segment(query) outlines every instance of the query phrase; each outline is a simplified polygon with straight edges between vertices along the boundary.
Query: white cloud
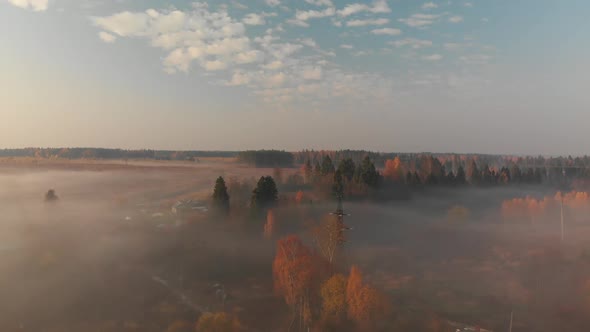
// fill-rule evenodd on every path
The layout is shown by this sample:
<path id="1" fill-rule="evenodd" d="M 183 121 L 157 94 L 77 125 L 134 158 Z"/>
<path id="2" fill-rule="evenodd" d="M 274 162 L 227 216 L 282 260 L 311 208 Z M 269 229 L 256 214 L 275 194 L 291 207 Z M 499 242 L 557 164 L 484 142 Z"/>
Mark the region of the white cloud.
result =
<path id="1" fill-rule="evenodd" d="M 426 47 L 429 47 L 433 45 L 432 41 L 428 40 L 424 40 L 411 38 L 408 38 L 388 43 L 397 47 L 401 47 L 408 46 L 414 49 L 418 49 Z"/>
<path id="2" fill-rule="evenodd" d="M 341 43 L 340 48 L 347 49 L 353 49 L 353 45 L 347 44 L 342 44 Z"/>
<path id="3" fill-rule="evenodd" d="M 260 15 L 254 13 L 250 13 L 245 16 L 242 21 L 243 22 L 248 25 L 263 25 L 266 23 L 264 17 Z"/>
<path id="4" fill-rule="evenodd" d="M 377 0 L 373 2 L 372 6 L 365 4 L 359 3 L 355 3 L 347 5 L 343 9 L 338 11 L 339 16 L 345 17 L 362 12 L 381 13 L 390 13 L 391 10 L 386 0 Z"/>
<path id="5" fill-rule="evenodd" d="M 453 16 L 449 18 L 449 22 L 454 23 L 459 23 L 463 21 L 463 17 L 461 16 Z"/>
<path id="6" fill-rule="evenodd" d="M 305 0 L 307 3 L 318 6 L 322 6 L 333 7 L 333 4 L 331 0 Z"/>
<path id="7" fill-rule="evenodd" d="M 422 59 L 426 61 L 438 61 L 442 59 L 443 58 L 442 55 L 438 54 L 431 54 L 433 55 L 422 56 Z"/>
<path id="8" fill-rule="evenodd" d="M 8 2 L 15 6 L 25 9 L 30 9 L 34 11 L 43 11 L 47 10 L 49 0 L 8 0 Z"/>
<path id="9" fill-rule="evenodd" d="M 249 83 L 250 83 L 250 77 L 247 73 L 240 71 L 236 71 L 232 76 L 231 80 L 230 81 L 226 83 L 226 85 L 231 86 L 238 86 L 245 85 Z"/>
<path id="10" fill-rule="evenodd" d="M 281 86 L 284 84 L 286 77 L 284 73 L 282 72 L 278 72 L 280 73 L 272 74 L 265 78 L 265 82 L 264 82 L 267 87 L 272 87 Z"/>
<path id="11" fill-rule="evenodd" d="M 438 8 L 438 5 L 432 2 L 427 2 L 429 3 L 424 3 L 421 7 L 422 9 L 426 9 L 425 10 Z"/>
<path id="12" fill-rule="evenodd" d="M 403 32 L 399 29 L 389 28 L 383 28 L 379 29 L 375 29 L 370 32 L 376 35 L 390 35 L 392 36 L 399 35 Z"/>
<path id="13" fill-rule="evenodd" d="M 301 20 L 293 19 L 288 19 L 286 22 L 286 23 L 294 26 L 305 27 L 309 27 L 310 25 L 306 22 Z"/>
<path id="14" fill-rule="evenodd" d="M 219 60 L 214 60 L 212 61 L 205 61 L 203 65 L 204 69 L 205 69 L 208 71 L 213 71 L 222 70 L 227 68 L 227 63 Z"/>
<path id="15" fill-rule="evenodd" d="M 464 5 L 466 7 L 473 7 L 473 4 L 470 2 L 465 2 Z"/>
<path id="16" fill-rule="evenodd" d="M 399 19 L 399 21 L 411 27 L 424 27 L 433 24 L 440 16 L 441 15 L 427 14 L 414 14 L 408 18 L 405 18 Z"/>
<path id="17" fill-rule="evenodd" d="M 305 11 L 297 10 L 295 16 L 295 20 L 302 21 L 306 21 L 310 19 L 319 18 L 329 17 L 335 15 L 336 11 L 333 7 L 329 7 L 324 10 L 320 11 L 313 10 Z"/>
<path id="18" fill-rule="evenodd" d="M 262 65 L 263 68 L 271 70 L 276 70 L 281 68 L 284 66 L 283 62 L 279 60 L 276 60 L 274 61 L 264 65 Z"/>
<path id="19" fill-rule="evenodd" d="M 206 70 L 222 70 L 234 65 L 255 62 L 262 58 L 261 54 L 252 48 L 250 40 L 245 34 L 244 24 L 233 19 L 224 11 L 211 12 L 206 5 L 195 5 L 192 11 L 183 12 L 177 10 L 159 11 L 152 9 L 142 12 L 121 12 L 109 16 L 92 18 L 93 23 L 102 29 L 105 34 L 121 37 L 131 37 L 147 39 L 153 47 L 160 48 L 169 52 L 163 61 L 166 71 L 170 73 L 177 71 L 188 71 L 192 62 L 197 60 L 202 68 Z M 215 59 L 206 58 L 215 55 Z"/>
<path id="20" fill-rule="evenodd" d="M 384 18 L 379 18 L 381 19 L 373 19 L 357 20 L 353 20 L 346 22 L 346 25 L 350 27 L 358 27 L 372 25 L 384 25 L 389 23 L 389 20 Z"/>
<path id="21" fill-rule="evenodd" d="M 322 68 L 318 66 L 314 67 L 305 68 L 302 74 L 302 77 L 307 80 L 321 80 L 322 78 Z"/>
<path id="22" fill-rule="evenodd" d="M 280 5 L 280 0 L 265 0 L 266 4 L 272 7 L 274 7 Z"/>
<path id="23" fill-rule="evenodd" d="M 98 35 L 100 39 L 104 42 L 109 43 L 111 43 L 115 41 L 117 37 L 113 35 L 103 31 L 100 31 Z"/>

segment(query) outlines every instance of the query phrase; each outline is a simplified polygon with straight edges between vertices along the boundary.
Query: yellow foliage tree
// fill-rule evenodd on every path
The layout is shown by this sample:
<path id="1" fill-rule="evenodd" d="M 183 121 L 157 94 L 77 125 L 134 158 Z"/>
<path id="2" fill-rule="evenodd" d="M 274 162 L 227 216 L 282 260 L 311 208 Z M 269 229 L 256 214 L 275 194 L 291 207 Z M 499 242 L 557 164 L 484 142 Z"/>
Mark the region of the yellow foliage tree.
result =
<path id="1" fill-rule="evenodd" d="M 321 288 L 322 310 L 322 317 L 325 322 L 330 325 L 336 325 L 342 322 L 346 316 L 346 296 L 347 280 L 345 276 L 341 274 L 336 274 L 326 281 Z"/>
<path id="2" fill-rule="evenodd" d="M 216 313 L 204 313 L 199 319 L 196 325 L 196 332 L 235 332 L 239 330 L 240 326 L 239 321 L 235 318 L 228 314 L 223 312 Z"/>

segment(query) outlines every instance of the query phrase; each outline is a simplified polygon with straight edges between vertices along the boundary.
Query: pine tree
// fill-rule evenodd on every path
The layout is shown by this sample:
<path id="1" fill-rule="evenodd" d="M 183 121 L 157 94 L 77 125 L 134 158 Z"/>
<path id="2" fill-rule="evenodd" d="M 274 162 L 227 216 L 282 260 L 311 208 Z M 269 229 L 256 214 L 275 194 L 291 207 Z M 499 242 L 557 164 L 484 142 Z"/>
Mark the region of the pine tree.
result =
<path id="1" fill-rule="evenodd" d="M 323 176 L 335 173 L 335 169 L 333 163 L 331 159 L 328 155 L 325 155 L 322 161 L 320 172 L 322 176 Z"/>
<path id="2" fill-rule="evenodd" d="M 356 166 L 354 162 L 351 158 L 346 158 L 348 159 L 342 159 L 339 164 L 338 167 L 338 171 L 340 171 L 342 175 L 347 181 L 351 181 L 353 179 L 355 172 Z"/>
<path id="3" fill-rule="evenodd" d="M 267 208 L 273 207 L 277 203 L 278 199 L 278 192 L 276 184 L 271 176 L 262 176 L 259 180 L 255 189 L 253 190 L 251 200 L 251 208 L 255 211 L 260 211 Z"/>
<path id="4" fill-rule="evenodd" d="M 378 185 L 380 176 L 375 167 L 373 163 L 367 155 L 362 162 L 361 167 L 360 176 L 362 181 L 370 187 L 375 187 Z"/>
<path id="5" fill-rule="evenodd" d="M 457 173 L 455 177 L 455 183 L 459 185 L 463 185 L 466 184 L 466 175 L 463 166 L 459 166 L 457 170 Z"/>
<path id="6" fill-rule="evenodd" d="M 344 189 L 343 178 L 340 170 L 338 170 L 334 173 L 334 177 L 332 190 L 333 194 L 336 199 L 342 199 L 344 194 Z"/>
<path id="7" fill-rule="evenodd" d="M 212 197 L 213 201 L 213 206 L 217 212 L 227 215 L 229 213 L 230 205 L 230 199 L 225 182 L 223 177 L 219 176 L 216 181 Z"/>

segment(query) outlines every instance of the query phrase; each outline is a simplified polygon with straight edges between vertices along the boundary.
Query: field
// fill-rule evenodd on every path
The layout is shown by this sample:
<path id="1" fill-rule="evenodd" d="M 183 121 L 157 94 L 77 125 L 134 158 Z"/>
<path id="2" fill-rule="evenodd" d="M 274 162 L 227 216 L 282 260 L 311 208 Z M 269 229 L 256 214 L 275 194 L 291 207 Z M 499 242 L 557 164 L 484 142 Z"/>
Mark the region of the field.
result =
<path id="1" fill-rule="evenodd" d="M 252 183 L 260 176 L 274 174 L 272 169 L 254 168 L 238 164 L 234 160 L 217 158 L 194 162 L 127 161 L 4 159 L 0 161 L 0 204 L 2 216 L 0 228 L 0 331 L 165 331 L 176 323 L 177 331 L 190 330 L 201 312 L 223 310 L 236 314 L 247 331 L 283 331 L 290 318 L 287 305 L 273 294 L 272 265 L 274 242 L 263 240 L 261 222 L 218 221 L 205 214 L 192 216 L 180 225 L 170 211 L 175 201 L 190 199 L 207 202 L 218 175 Z M 368 281 L 388 294 L 394 311 L 389 330 L 438 331 L 429 322 L 437 320 L 501 331 L 507 329 L 510 313 L 514 311 L 514 331 L 582 331 L 590 328 L 586 315 L 590 299 L 584 286 L 590 275 L 589 243 L 590 222 L 582 215 L 577 223 L 568 225 L 566 241 L 560 243 L 558 222 L 533 225 L 526 223 L 511 224 L 502 221 L 499 208 L 503 200 L 526 195 L 541 196 L 554 193 L 548 187 L 524 186 L 492 189 L 434 190 L 417 194 L 411 200 L 379 203 L 361 201 L 345 202 L 346 224 L 352 227 L 338 265 L 344 271 L 352 264 L 359 265 Z M 310 220 L 319 220 L 336 207 L 334 202 L 318 201 L 300 206 L 285 203 L 275 210 L 280 235 L 294 232 L 307 237 L 303 225 Z M 470 212 L 468 217 L 455 220 L 448 215 L 449 207 L 466 206 Z M 48 189 L 55 189 L 60 198 L 57 204 L 46 204 L 42 199 Z M 221 301 L 218 291 L 220 284 L 228 295 L 226 301 Z M 283 175 L 294 173 L 297 169 L 285 169 Z M 413 327 L 415 321 L 425 321 L 424 325 Z"/>

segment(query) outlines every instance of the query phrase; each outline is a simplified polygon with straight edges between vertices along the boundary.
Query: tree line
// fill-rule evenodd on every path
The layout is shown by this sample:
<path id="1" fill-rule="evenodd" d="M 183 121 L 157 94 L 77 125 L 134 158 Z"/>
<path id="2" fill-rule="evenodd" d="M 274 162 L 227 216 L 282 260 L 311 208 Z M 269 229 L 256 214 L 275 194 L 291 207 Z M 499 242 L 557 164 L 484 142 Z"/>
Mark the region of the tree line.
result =
<path id="1" fill-rule="evenodd" d="M 0 157 L 21 157 L 44 158 L 84 159 L 143 159 L 166 160 L 195 160 L 196 158 L 213 157 L 236 157 L 239 152 L 225 151 L 180 151 L 158 150 L 143 149 L 135 150 L 119 149 L 97 148 L 25 148 L 21 149 L 0 149 Z"/>

